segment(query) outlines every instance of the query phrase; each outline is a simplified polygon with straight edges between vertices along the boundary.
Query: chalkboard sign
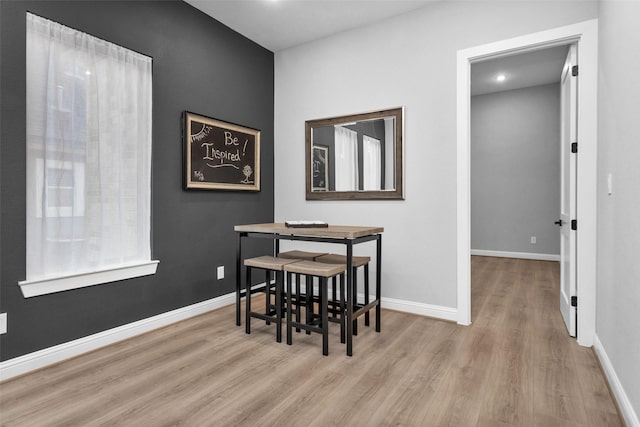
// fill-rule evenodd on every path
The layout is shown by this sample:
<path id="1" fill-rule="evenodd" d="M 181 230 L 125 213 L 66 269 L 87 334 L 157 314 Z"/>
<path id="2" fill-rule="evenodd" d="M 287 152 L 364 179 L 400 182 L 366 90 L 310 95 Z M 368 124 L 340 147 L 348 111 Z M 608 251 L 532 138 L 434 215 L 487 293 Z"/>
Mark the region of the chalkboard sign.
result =
<path id="1" fill-rule="evenodd" d="M 183 115 L 184 128 L 185 184 L 185 189 L 216 189 L 260 191 L 260 131 L 188 112 Z"/>

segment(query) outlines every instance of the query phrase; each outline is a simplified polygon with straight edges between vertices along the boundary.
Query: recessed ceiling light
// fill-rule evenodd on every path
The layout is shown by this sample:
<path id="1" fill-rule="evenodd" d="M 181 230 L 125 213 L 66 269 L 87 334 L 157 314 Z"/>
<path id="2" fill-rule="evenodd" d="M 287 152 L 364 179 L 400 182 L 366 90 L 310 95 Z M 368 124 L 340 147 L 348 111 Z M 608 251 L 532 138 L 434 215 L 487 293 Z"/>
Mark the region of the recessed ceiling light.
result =
<path id="1" fill-rule="evenodd" d="M 496 79 L 497 82 L 502 82 L 506 80 L 506 76 L 503 74 L 501 74 L 497 76 Z"/>

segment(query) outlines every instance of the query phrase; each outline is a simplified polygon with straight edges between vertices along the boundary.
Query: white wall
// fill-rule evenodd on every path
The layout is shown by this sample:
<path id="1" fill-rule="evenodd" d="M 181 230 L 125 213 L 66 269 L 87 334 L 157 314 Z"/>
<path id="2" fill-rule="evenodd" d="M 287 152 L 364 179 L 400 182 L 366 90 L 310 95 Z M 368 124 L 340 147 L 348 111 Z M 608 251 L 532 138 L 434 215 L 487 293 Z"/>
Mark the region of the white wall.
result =
<path id="1" fill-rule="evenodd" d="M 461 49 L 595 18 L 598 5 L 594 2 L 488 2 L 473 2 L 439 2 L 420 10 L 378 24 L 279 52 L 275 56 L 275 219 L 322 219 L 334 224 L 360 224 L 384 226 L 383 243 L 383 296 L 423 304 L 456 308 L 456 51 Z M 399 106 L 405 106 L 405 201 L 341 201 L 333 202 L 305 201 L 304 174 L 304 124 L 306 120 Z M 373 252 L 373 246 L 366 246 L 367 252 Z M 379 59 L 381 54 L 387 58 L 383 63 Z"/>
<path id="2" fill-rule="evenodd" d="M 615 1 L 604 1 L 600 4 L 599 19 L 599 135 L 598 238 L 597 311 L 596 333 L 629 402 L 619 401 L 624 413 L 626 404 L 632 405 L 635 413 L 635 423 L 627 419 L 628 426 L 639 425 L 640 407 L 640 123 L 639 115 L 640 95 L 640 68 L 638 19 L 640 15 L 640 2 Z M 613 178 L 613 195 L 607 195 L 607 176 L 610 172 Z"/>
<path id="3" fill-rule="evenodd" d="M 560 84 L 550 84 L 476 96 L 471 97 L 470 136 L 471 180 L 471 249 L 475 250 L 543 254 L 553 257 L 560 255 L 560 236 L 559 227 L 553 223 L 560 217 Z M 536 243 L 531 245 L 530 236 L 536 236 Z"/>

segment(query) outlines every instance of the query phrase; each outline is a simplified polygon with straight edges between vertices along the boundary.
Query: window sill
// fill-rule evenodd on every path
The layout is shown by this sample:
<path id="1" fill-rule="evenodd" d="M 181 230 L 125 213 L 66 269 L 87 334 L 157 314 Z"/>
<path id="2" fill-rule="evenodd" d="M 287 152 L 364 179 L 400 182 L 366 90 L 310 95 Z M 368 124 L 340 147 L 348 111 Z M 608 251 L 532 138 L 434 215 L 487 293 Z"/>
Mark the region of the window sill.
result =
<path id="1" fill-rule="evenodd" d="M 18 283 L 25 298 L 37 296 L 69 290 L 138 277 L 155 274 L 159 261 L 153 260 L 124 266 L 87 273 L 46 279 L 27 281 L 22 281 Z"/>

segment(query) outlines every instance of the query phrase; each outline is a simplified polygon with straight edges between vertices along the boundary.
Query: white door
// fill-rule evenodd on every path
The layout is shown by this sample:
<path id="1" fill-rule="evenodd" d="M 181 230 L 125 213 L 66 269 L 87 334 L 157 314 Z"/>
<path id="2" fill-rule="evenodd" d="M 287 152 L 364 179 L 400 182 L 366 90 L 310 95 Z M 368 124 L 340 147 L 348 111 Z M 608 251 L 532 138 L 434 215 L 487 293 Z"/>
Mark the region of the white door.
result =
<path id="1" fill-rule="evenodd" d="M 577 142 L 577 76 L 573 69 L 577 64 L 577 46 L 571 44 L 561 78 L 561 166 L 561 183 L 560 222 L 559 220 L 561 239 L 560 297 L 560 308 L 563 319 L 571 336 L 576 337 L 577 325 L 576 308 L 572 302 L 572 297 L 576 297 L 577 293 L 576 282 L 576 231 L 572 229 L 572 220 L 576 220 L 576 183 L 577 153 L 572 153 L 572 143 Z"/>

